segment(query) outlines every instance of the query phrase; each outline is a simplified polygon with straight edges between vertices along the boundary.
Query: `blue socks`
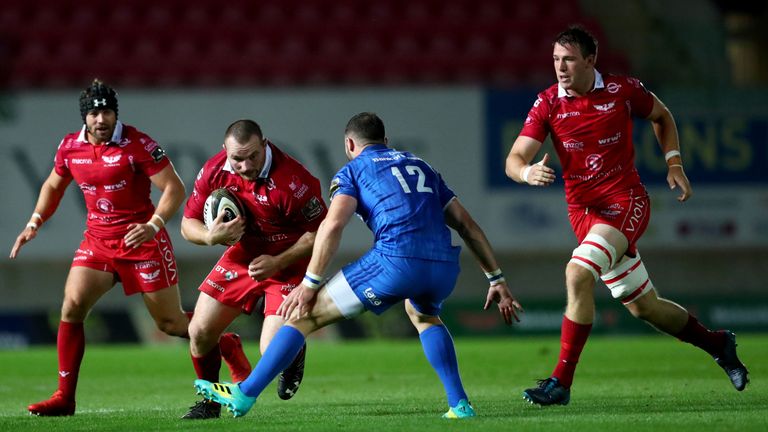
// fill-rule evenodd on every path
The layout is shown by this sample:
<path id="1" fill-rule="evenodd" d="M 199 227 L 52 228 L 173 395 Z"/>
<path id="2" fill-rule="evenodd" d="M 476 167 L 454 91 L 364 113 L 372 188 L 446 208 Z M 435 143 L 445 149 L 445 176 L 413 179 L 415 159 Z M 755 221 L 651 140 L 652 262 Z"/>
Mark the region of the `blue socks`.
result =
<path id="1" fill-rule="evenodd" d="M 247 378 L 239 384 L 240 390 L 245 394 L 252 397 L 257 397 L 277 375 L 290 365 L 303 346 L 305 341 L 304 335 L 295 328 L 288 326 L 282 326 L 276 334 L 265 351 L 263 355 Z"/>
<path id="2" fill-rule="evenodd" d="M 420 334 L 421 342 L 427 359 L 437 373 L 445 389 L 449 406 L 452 407 L 456 406 L 461 399 L 468 399 L 462 384 L 458 369 L 458 364 L 454 344 L 449 332 L 444 325 L 437 325 L 429 328 Z"/>

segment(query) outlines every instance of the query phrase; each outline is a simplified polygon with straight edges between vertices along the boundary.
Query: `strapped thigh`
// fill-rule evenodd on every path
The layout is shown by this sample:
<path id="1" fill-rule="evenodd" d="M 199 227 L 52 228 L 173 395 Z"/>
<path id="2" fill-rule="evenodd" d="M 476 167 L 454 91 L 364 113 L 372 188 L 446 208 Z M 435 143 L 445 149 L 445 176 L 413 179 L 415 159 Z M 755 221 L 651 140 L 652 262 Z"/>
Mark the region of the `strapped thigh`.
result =
<path id="1" fill-rule="evenodd" d="M 614 266 L 616 262 L 616 253 L 615 249 L 605 238 L 598 234 L 593 233 L 589 233 L 584 239 L 578 247 L 574 249 L 570 262 L 585 268 L 591 272 L 596 280 L 604 273 Z"/>
<path id="2" fill-rule="evenodd" d="M 612 297 L 621 300 L 624 305 L 631 303 L 646 293 L 654 288 L 644 265 L 638 252 L 634 258 L 627 257 L 615 267 L 601 277 L 603 281 L 611 291 Z"/>

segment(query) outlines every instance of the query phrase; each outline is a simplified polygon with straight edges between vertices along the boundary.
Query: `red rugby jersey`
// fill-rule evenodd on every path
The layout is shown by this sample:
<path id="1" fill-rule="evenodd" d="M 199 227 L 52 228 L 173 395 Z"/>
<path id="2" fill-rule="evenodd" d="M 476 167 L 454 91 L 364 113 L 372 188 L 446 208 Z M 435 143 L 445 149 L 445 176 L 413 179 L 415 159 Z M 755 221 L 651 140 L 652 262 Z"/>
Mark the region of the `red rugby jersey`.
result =
<path id="1" fill-rule="evenodd" d="M 259 179 L 255 181 L 246 180 L 236 173 L 227 161 L 225 149 L 209 159 L 198 174 L 193 190 L 185 206 L 184 217 L 203 220 L 203 210 L 205 201 L 212 191 L 219 188 L 226 188 L 239 198 L 245 208 L 246 230 L 242 239 L 234 247 L 240 250 L 242 258 L 249 260 L 261 254 L 276 255 L 290 247 L 306 232 L 313 232 L 317 230 L 327 211 L 321 192 L 319 180 L 312 175 L 302 164 L 280 150 L 272 142 L 267 142 L 267 157 Z"/>
<path id="2" fill-rule="evenodd" d="M 97 237 L 107 239 L 122 238 L 127 232 L 127 226 L 132 223 L 144 223 L 149 220 L 155 209 L 151 199 L 151 182 L 149 178 L 170 164 L 163 150 L 152 138 L 129 125 L 125 125 L 118 121 L 110 144 L 93 145 L 86 140 L 85 125 L 79 133 L 72 133 L 65 136 L 59 145 L 55 158 L 54 169 L 59 176 L 73 178 L 80 188 L 84 196 L 87 210 L 87 230 Z"/>
<path id="3" fill-rule="evenodd" d="M 633 188 L 646 194 L 634 162 L 635 154 L 632 139 L 632 117 L 647 118 L 653 107 L 653 96 L 636 78 L 608 75 L 603 76 L 595 70 L 595 85 L 593 90 L 581 97 L 568 96 L 557 83 L 539 94 L 525 121 L 524 126 L 520 134 L 542 142 L 549 133 L 563 168 L 562 176 L 565 182 L 566 199 L 569 205 L 580 206 L 595 205 L 614 195 L 624 193 Z"/>

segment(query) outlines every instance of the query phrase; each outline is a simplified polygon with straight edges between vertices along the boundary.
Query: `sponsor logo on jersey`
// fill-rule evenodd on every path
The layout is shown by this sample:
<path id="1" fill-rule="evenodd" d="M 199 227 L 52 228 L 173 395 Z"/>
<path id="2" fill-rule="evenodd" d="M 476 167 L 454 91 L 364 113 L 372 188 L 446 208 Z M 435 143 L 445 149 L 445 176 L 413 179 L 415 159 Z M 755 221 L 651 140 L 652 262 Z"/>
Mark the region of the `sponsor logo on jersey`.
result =
<path id="1" fill-rule="evenodd" d="M 83 183 L 79 185 L 79 186 L 81 190 L 84 194 L 92 195 L 96 195 L 96 191 L 97 187 L 95 185 L 91 185 L 86 183 Z"/>
<path id="2" fill-rule="evenodd" d="M 217 283 L 210 280 L 211 279 L 206 279 L 206 283 L 210 286 L 217 290 L 221 292 L 225 292 L 225 288 Z"/>
<path id="3" fill-rule="evenodd" d="M 590 154 L 585 160 L 585 164 L 588 169 L 592 171 L 599 171 L 602 167 L 604 162 L 602 156 L 598 154 Z"/>
<path id="4" fill-rule="evenodd" d="M 204 168 L 205 167 L 201 168 L 197 175 L 196 180 L 199 181 L 202 177 L 204 172 Z"/>
<path id="5" fill-rule="evenodd" d="M 160 269 L 157 270 L 149 273 L 139 272 L 140 275 L 144 281 L 149 282 L 153 282 L 157 280 L 160 272 Z"/>
<path id="6" fill-rule="evenodd" d="M 612 101 L 605 104 L 601 104 L 593 105 L 595 109 L 601 112 L 605 112 L 605 113 L 609 112 L 613 109 L 615 105 L 615 101 Z"/>
<path id="7" fill-rule="evenodd" d="M 562 142 L 563 148 L 567 151 L 571 152 L 578 151 L 582 151 L 584 147 L 584 143 L 580 141 L 570 140 Z"/>
<path id="8" fill-rule="evenodd" d="M 294 192 L 293 195 L 296 199 L 300 199 L 309 189 L 307 185 L 302 183 L 300 177 L 293 175 L 291 181 L 289 184 L 289 188 Z"/>
<path id="9" fill-rule="evenodd" d="M 70 160 L 73 165 L 79 165 L 92 164 L 93 160 L 92 159 L 84 158 L 74 158 Z"/>
<path id="10" fill-rule="evenodd" d="M 533 107 L 538 107 L 539 105 L 542 101 L 541 97 L 537 98 L 535 102 L 533 103 Z"/>
<path id="11" fill-rule="evenodd" d="M 621 85 L 619 84 L 611 82 L 613 83 L 607 83 L 606 89 L 609 93 L 613 94 L 618 93 L 619 89 L 620 91 Z"/>
<path id="12" fill-rule="evenodd" d="M 369 288 L 367 288 L 363 291 L 364 295 L 369 302 L 374 306 L 378 306 L 382 304 L 381 300 L 377 298 L 377 297 L 370 286 Z"/>
<path id="13" fill-rule="evenodd" d="M 561 113 L 557 114 L 556 117 L 558 119 L 563 119 L 577 116 L 581 116 L 581 112 L 577 111 L 570 111 L 572 112 Z"/>
<path id="14" fill-rule="evenodd" d="M 105 185 L 104 188 L 106 192 L 113 192 L 118 191 L 124 189 L 127 185 L 127 181 L 122 179 L 119 183 L 110 185 Z"/>
<path id="15" fill-rule="evenodd" d="M 151 268 L 159 266 L 161 264 L 157 261 L 153 260 L 149 260 L 147 261 L 143 261 L 138 263 L 134 265 L 134 268 L 138 270 Z"/>
<path id="16" fill-rule="evenodd" d="M 173 251 L 166 233 L 163 235 L 157 236 L 159 242 L 161 253 L 164 263 L 166 269 L 170 275 L 169 280 L 175 280 L 177 273 L 175 258 Z"/>
<path id="17" fill-rule="evenodd" d="M 297 285 L 295 284 L 284 284 L 286 285 L 281 285 L 280 289 L 282 290 L 280 291 L 290 292 L 294 289 L 295 289 Z M 284 297 L 285 299 L 285 296 Z"/>
<path id="18" fill-rule="evenodd" d="M 227 269 L 220 265 L 216 265 L 214 269 L 217 272 L 223 275 L 225 279 L 225 280 L 230 281 L 236 279 L 238 276 L 238 272 Z"/>
<path id="19" fill-rule="evenodd" d="M 62 370 L 58 372 L 59 374 L 62 378 L 66 378 L 71 372 Z"/>
<path id="20" fill-rule="evenodd" d="M 122 155 L 118 154 L 119 155 L 111 156 L 104 155 L 103 154 L 102 159 L 107 165 L 105 166 L 116 166 L 118 161 L 120 160 Z"/>
<path id="21" fill-rule="evenodd" d="M 629 226 L 625 229 L 630 232 L 633 232 L 641 226 L 646 214 L 645 206 L 647 206 L 643 200 L 632 199 L 632 205 L 629 212 L 630 217 L 628 221 Z"/>
<path id="22" fill-rule="evenodd" d="M 266 184 L 267 190 L 274 190 L 276 186 L 275 185 L 274 181 L 271 177 L 266 180 Z"/>
<path id="23" fill-rule="evenodd" d="M 621 132 L 618 132 L 612 136 L 606 138 L 598 139 L 598 144 L 601 146 L 609 146 L 615 144 L 616 144 L 620 141 L 622 134 Z"/>
<path id="24" fill-rule="evenodd" d="M 268 198 L 266 195 L 258 194 L 254 194 L 255 197 L 257 202 L 260 204 L 265 205 L 269 205 Z"/>
<path id="25" fill-rule="evenodd" d="M 114 210 L 114 206 L 112 202 L 109 200 L 105 198 L 100 198 L 96 203 L 96 207 L 103 213 L 110 213 Z"/>
<path id="26" fill-rule="evenodd" d="M 311 221 L 318 217 L 323 211 L 323 207 L 320 200 L 316 197 L 313 196 L 304 206 L 301 210 L 303 215 L 307 221 Z"/>
<path id="27" fill-rule="evenodd" d="M 281 233 L 271 235 L 267 236 L 261 236 L 257 237 L 262 241 L 269 242 L 275 242 L 282 241 L 288 239 L 288 235 Z"/>
<path id="28" fill-rule="evenodd" d="M 529 124 L 532 123 L 533 119 L 532 120 L 531 116 L 527 116 L 525 120 L 525 124 Z"/>

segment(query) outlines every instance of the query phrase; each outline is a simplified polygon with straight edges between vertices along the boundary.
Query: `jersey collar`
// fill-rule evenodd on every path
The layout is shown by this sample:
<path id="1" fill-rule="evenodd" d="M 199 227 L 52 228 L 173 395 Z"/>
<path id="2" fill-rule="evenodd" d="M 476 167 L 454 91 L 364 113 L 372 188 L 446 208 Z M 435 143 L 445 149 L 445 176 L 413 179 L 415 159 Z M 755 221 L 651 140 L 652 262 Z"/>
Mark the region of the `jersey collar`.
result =
<path id="1" fill-rule="evenodd" d="M 109 143 L 106 144 L 115 143 L 119 143 L 122 137 L 123 131 L 123 124 L 118 120 L 116 123 L 115 129 Z M 88 143 L 86 136 L 86 125 L 83 125 L 77 139 L 77 142 L 81 142 Z"/>
<path id="2" fill-rule="evenodd" d="M 595 74 L 594 87 L 591 91 L 604 88 L 605 86 L 603 78 L 601 74 L 595 68 L 594 72 Z M 568 94 L 566 90 L 558 83 L 558 98 L 567 97 L 573 97 L 572 95 Z"/>
<path id="3" fill-rule="evenodd" d="M 265 159 L 264 165 L 258 177 L 258 178 L 263 179 L 268 178 L 269 171 L 270 171 L 273 159 L 271 144 L 269 141 L 266 142 Z M 228 158 L 225 159 L 225 164 L 222 169 L 226 171 L 234 174 L 235 172 L 234 168 L 230 164 Z"/>

